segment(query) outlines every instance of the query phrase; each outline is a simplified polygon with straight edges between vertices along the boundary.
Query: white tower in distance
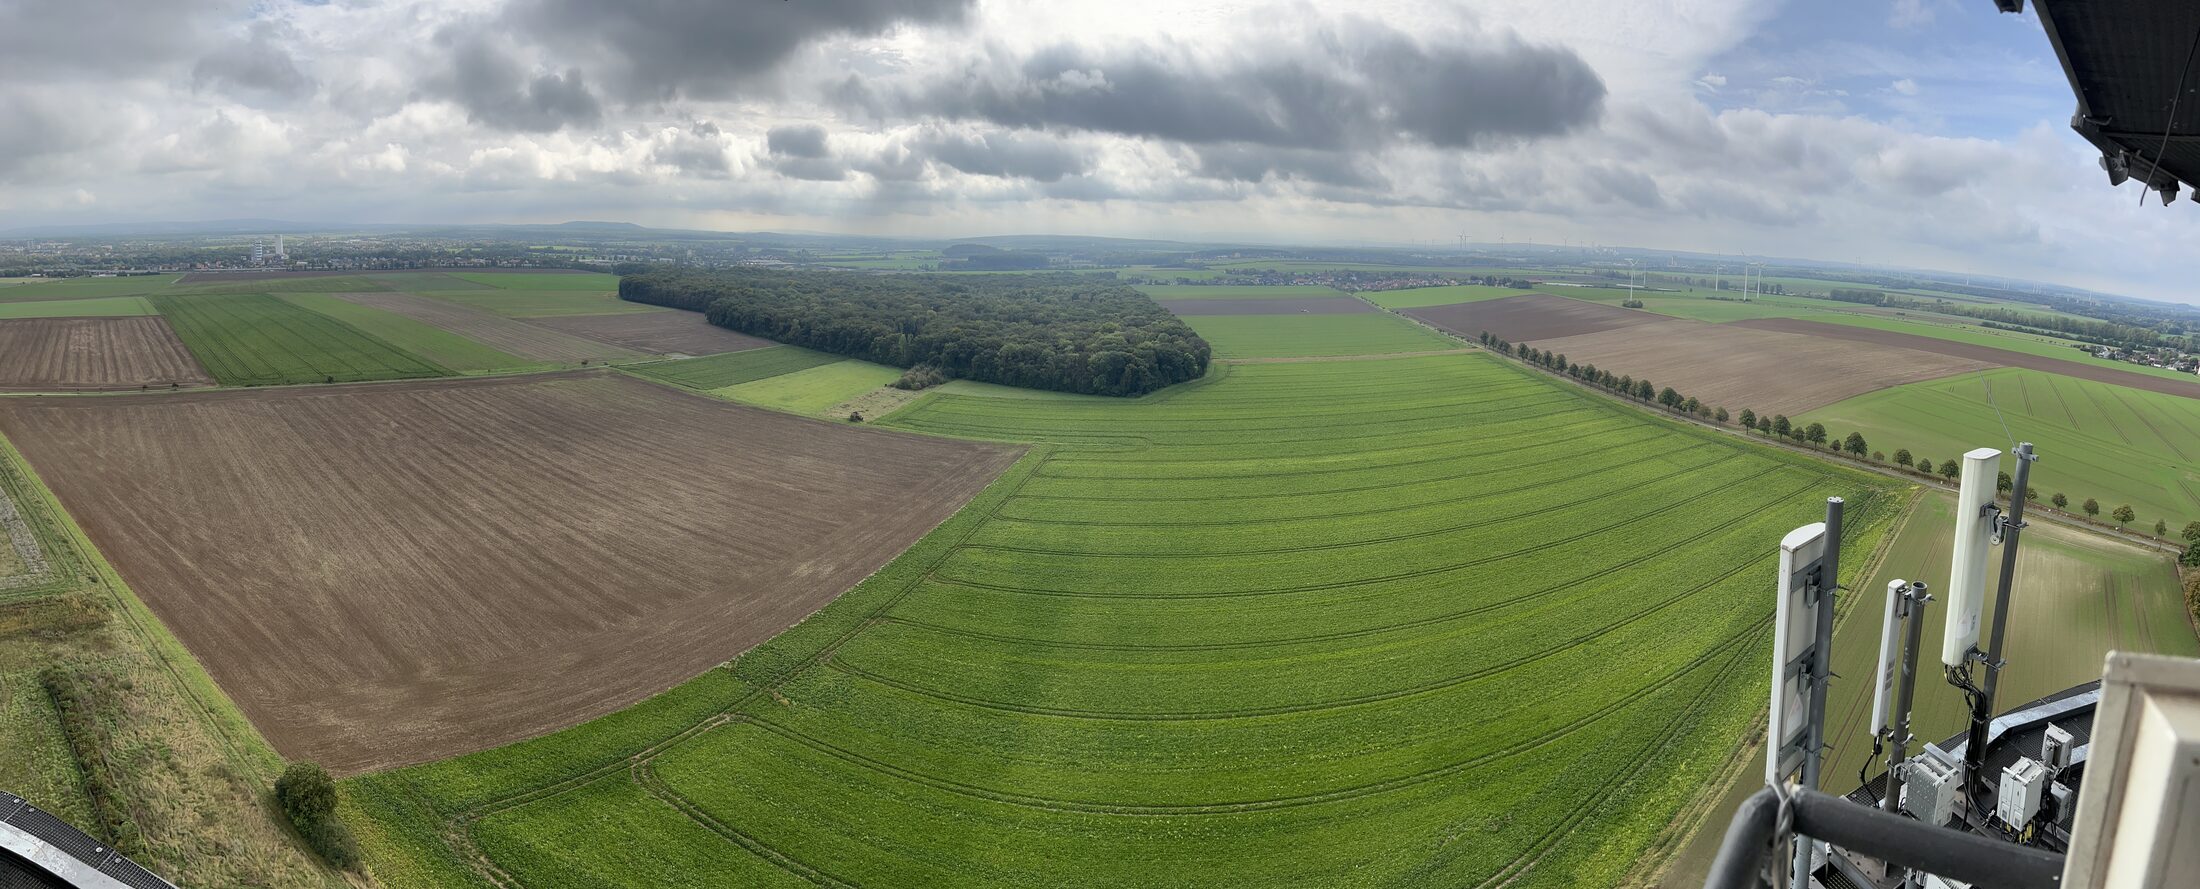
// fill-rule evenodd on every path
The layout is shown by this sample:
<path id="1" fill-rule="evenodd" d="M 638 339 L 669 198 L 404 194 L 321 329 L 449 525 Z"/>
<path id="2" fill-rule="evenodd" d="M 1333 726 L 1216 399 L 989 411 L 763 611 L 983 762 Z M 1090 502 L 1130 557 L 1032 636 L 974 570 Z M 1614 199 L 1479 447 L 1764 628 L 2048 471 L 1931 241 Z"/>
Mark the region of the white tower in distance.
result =
<path id="1" fill-rule="evenodd" d="M 276 259 L 281 260 L 287 260 L 287 253 L 284 242 L 284 237 L 279 234 L 275 236 L 273 253 Z"/>

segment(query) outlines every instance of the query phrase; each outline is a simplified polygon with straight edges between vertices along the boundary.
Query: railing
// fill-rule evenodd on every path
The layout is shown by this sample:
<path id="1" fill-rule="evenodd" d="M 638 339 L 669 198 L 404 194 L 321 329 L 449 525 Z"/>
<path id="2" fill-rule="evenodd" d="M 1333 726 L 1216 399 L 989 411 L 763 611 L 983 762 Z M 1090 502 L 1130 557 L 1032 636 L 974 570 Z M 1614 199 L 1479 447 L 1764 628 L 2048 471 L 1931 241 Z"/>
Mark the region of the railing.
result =
<path id="1" fill-rule="evenodd" d="M 1786 819 L 1790 833 L 1824 842 L 1899 866 L 1973 884 L 1981 889 L 2057 889 L 2061 884 L 2064 856 L 2043 850 L 2009 843 L 1884 812 L 1816 791 L 1796 789 L 1788 795 Z M 1749 797 L 1735 814 L 1710 870 L 1704 889 L 1753 889 L 1767 885 L 1763 875 L 1783 820 L 1781 795 L 1769 787 Z"/>

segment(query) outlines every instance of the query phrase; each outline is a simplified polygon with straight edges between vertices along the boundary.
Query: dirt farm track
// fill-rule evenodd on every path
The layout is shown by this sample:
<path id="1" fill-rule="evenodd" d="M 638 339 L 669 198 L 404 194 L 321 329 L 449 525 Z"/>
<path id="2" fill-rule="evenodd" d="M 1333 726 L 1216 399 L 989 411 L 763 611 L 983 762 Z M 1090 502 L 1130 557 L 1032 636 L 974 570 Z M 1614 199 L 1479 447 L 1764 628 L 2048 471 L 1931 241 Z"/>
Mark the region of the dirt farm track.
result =
<path id="1" fill-rule="evenodd" d="M 950 515 L 1016 458 L 1017 449 L 848 427 L 733 405 L 603 371 L 528 377 L 82 398 L 0 399 L 0 424 L 116 567 L 283 754 L 350 773 L 436 759 L 510 742 L 614 711 L 734 656 L 820 608 Z"/>

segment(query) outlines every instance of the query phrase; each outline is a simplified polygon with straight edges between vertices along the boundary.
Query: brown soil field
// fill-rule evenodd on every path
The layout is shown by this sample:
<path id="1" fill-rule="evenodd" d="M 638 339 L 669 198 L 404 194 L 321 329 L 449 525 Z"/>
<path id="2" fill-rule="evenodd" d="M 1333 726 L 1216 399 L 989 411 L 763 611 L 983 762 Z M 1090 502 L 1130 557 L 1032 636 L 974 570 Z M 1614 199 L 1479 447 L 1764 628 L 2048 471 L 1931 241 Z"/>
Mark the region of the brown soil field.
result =
<path id="1" fill-rule="evenodd" d="M 768 347 L 778 343 L 710 324 L 700 312 L 669 311 L 598 315 L 555 316 L 533 319 L 529 322 L 581 337 L 654 354 L 700 356 Z"/>
<path id="2" fill-rule="evenodd" d="M 1404 314 L 1436 325 L 1471 340 L 1485 330 L 1508 341 L 1521 342 L 1578 335 L 1661 322 L 1665 316 L 1543 294 L 1533 294 L 1467 303 L 1400 310 Z"/>
<path id="3" fill-rule="evenodd" d="M 1156 301 L 1163 307 L 1180 316 L 1211 315 L 1334 314 L 1351 314 L 1380 311 L 1375 307 L 1357 298 L 1345 297 L 1329 298 L 1277 299 L 1167 300 Z"/>
<path id="4" fill-rule="evenodd" d="M 526 321 L 505 317 L 448 301 L 401 292 L 333 293 L 344 300 L 389 311 L 463 336 L 508 353 L 533 360 L 561 363 L 639 359 L 646 354 L 609 343 L 577 337 Z"/>
<path id="5" fill-rule="evenodd" d="M 1684 319 L 1672 319 L 1570 336 L 1527 339 L 1537 347 L 1565 355 L 1571 362 L 1584 362 L 1666 386 L 1710 404 L 1737 411 L 1745 407 L 1764 412 L 1793 414 L 1886 387 L 1990 368 L 1987 362 L 1911 349 L 1757 329 L 1736 324 L 1710 324 Z"/>
<path id="6" fill-rule="evenodd" d="M 51 318 L 0 320 L 0 390 L 44 391 L 137 389 L 142 387 L 207 386 L 215 383 L 178 339 L 163 317 L 151 316 L 103 318 Z"/>
<path id="7" fill-rule="evenodd" d="M 0 399 L 0 424 L 116 568 L 286 758 L 317 760 L 342 775 L 432 760 L 520 740 L 617 710 L 727 660 L 804 618 L 870 574 L 958 509 L 1018 457 L 1013 447 L 907 435 L 753 409 L 600 370 L 537 376 L 84 398 Z"/>
<path id="8" fill-rule="evenodd" d="M 1912 349 L 1999 365 L 2032 369 L 2083 379 L 2191 398 L 2200 398 L 2200 379 L 2187 381 L 2123 371 L 2116 368 L 2071 361 L 1912 334 L 1797 319 L 1753 319 L 1729 323 L 1734 326 Z"/>

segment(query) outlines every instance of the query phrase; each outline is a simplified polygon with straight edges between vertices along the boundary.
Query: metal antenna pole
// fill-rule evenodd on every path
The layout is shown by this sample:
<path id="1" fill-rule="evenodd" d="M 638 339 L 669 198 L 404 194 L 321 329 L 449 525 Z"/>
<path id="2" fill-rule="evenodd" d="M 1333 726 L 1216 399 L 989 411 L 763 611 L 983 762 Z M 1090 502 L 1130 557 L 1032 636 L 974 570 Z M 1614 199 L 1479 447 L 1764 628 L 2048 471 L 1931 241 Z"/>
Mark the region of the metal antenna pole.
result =
<path id="1" fill-rule="evenodd" d="M 2003 556 L 1982 680 L 1972 711 L 1965 755 L 1965 771 L 1967 778 L 1980 778 L 1976 774 L 1983 764 L 1987 733 L 2000 673 L 2003 667 L 2002 654 L 2007 615 L 2017 564 L 2019 542 L 2024 525 L 2023 519 L 2030 465 L 2036 460 L 2031 442 L 2018 444 L 2015 454 L 2017 461 L 2011 507 L 2000 528 L 2003 547 Z"/>
<path id="2" fill-rule="evenodd" d="M 1825 545 L 1817 585 L 1815 637 L 1809 662 L 1810 694 L 1801 786 L 1813 790 L 1819 789 L 1825 739 L 1825 711 L 1831 674 L 1830 653 L 1835 611 L 1835 594 L 1837 588 L 1844 498 L 1830 496 L 1827 500 L 1824 534 Z M 1796 847 L 1792 886 L 1807 888 L 1812 844 L 1806 841 Z"/>
<path id="3" fill-rule="evenodd" d="M 1902 604 L 1906 635 L 1894 721 L 1889 740 L 1886 793 L 1881 803 L 1881 810 L 1892 813 L 1897 810 L 1901 767 L 1906 759 L 1907 745 L 1911 739 L 1910 718 L 1913 705 L 1925 605 L 1932 600 L 1926 584 L 1917 582 L 1911 584 Z"/>

